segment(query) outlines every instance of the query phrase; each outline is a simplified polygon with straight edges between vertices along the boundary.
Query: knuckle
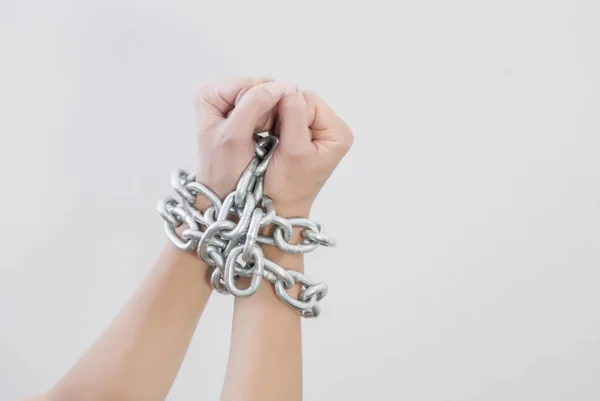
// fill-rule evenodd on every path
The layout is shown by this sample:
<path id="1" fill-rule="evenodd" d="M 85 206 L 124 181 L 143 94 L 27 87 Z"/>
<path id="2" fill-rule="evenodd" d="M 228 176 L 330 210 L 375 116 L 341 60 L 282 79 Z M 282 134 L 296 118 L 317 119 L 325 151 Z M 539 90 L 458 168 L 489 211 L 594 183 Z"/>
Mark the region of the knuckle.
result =
<path id="1" fill-rule="evenodd" d="M 308 99 L 315 100 L 320 98 L 320 96 L 313 90 L 307 90 L 303 92 L 304 96 L 308 101 Z"/>
<path id="2" fill-rule="evenodd" d="M 299 111 L 305 111 L 307 107 L 306 103 L 303 97 L 301 96 L 288 95 L 283 97 L 280 103 L 280 110 L 285 111 L 290 111 L 294 112 Z"/>
<path id="3" fill-rule="evenodd" d="M 347 142 L 351 145 L 354 143 L 355 136 L 353 131 L 351 127 L 349 126 L 344 122 L 344 124 L 343 122 L 345 128 L 344 131 L 345 135 L 344 136 Z"/>
<path id="4" fill-rule="evenodd" d="M 243 98 L 245 103 L 244 112 L 254 115 L 262 114 L 268 107 L 272 102 L 272 97 L 269 91 L 261 85 L 251 88 L 240 98 L 239 102 L 242 102 L 241 98 Z"/>
<path id="5" fill-rule="evenodd" d="M 204 97 L 208 89 L 212 86 L 212 82 L 203 82 L 198 85 L 195 90 L 194 94 L 194 98 L 196 99 L 200 99 Z"/>
<path id="6" fill-rule="evenodd" d="M 354 139 L 352 138 L 343 143 L 343 148 L 344 152 L 348 152 L 352 147 L 354 142 Z"/>
<path id="7" fill-rule="evenodd" d="M 346 151 L 350 150 L 350 149 L 354 143 L 355 137 L 353 131 L 348 127 L 347 127 L 342 138 L 342 145 L 344 150 Z"/>
<path id="8" fill-rule="evenodd" d="M 214 89 L 213 82 L 205 82 L 197 86 L 194 95 L 194 104 L 197 106 L 204 104 L 207 100 L 211 93 Z"/>
<path id="9" fill-rule="evenodd" d="M 302 93 L 307 106 L 309 110 L 313 110 L 317 107 L 320 102 L 320 97 L 315 91 L 309 90 Z"/>
<path id="10" fill-rule="evenodd" d="M 340 124 L 335 135 L 337 145 L 336 148 L 339 149 L 345 153 L 348 152 L 354 143 L 355 138 L 354 134 L 352 130 L 342 119 L 339 120 Z"/>
<path id="11" fill-rule="evenodd" d="M 265 104 L 270 103 L 273 97 L 271 92 L 263 85 L 259 85 L 249 90 L 248 94 L 251 99 L 255 104 L 260 106 Z"/>

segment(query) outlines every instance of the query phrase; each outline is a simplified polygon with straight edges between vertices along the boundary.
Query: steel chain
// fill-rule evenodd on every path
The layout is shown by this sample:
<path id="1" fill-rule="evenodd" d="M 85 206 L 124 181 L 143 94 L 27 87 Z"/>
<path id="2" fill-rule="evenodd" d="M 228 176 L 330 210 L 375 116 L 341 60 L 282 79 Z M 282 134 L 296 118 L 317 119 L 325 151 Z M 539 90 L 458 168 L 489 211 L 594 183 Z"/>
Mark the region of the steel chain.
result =
<path id="1" fill-rule="evenodd" d="M 165 231 L 169 240 L 181 251 L 193 251 L 213 269 L 210 281 L 216 292 L 242 297 L 252 296 L 259 288 L 263 279 L 274 285 L 275 292 L 280 300 L 299 311 L 303 317 L 318 317 L 321 310 L 319 301 L 327 295 L 327 284 L 314 282 L 298 271 L 284 268 L 264 257 L 261 245 L 272 245 L 287 253 L 308 253 L 320 246 L 334 247 L 336 243 L 334 239 L 325 234 L 322 225 L 306 218 L 287 218 L 277 215 L 272 200 L 263 193 L 263 178 L 271 158 L 278 144 L 278 137 L 254 135 L 255 155 L 242 174 L 235 189 L 223 200 L 207 186 L 195 181 L 195 175 L 181 170 L 174 171 L 171 177 L 171 184 L 180 201 L 168 196 L 158 203 L 158 211 L 164 221 Z M 199 194 L 210 201 L 211 205 L 202 212 L 195 207 L 196 199 Z M 302 242 L 295 244 L 290 243 L 294 227 L 302 227 Z M 297 299 L 290 296 L 286 291 L 299 283 L 302 287 Z M 252 277 L 248 288 L 238 288 L 239 277 Z M 274 225 L 271 236 L 260 234 L 261 228 Z M 183 224 L 188 227 L 178 236 L 176 229 Z"/>

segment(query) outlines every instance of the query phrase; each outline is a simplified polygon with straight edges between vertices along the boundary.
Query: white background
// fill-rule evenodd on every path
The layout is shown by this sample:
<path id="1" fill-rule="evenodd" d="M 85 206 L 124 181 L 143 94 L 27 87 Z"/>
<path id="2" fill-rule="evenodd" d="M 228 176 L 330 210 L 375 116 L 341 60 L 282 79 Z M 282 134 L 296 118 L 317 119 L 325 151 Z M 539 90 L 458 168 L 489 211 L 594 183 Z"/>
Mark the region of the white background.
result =
<path id="1" fill-rule="evenodd" d="M 7 400 L 45 390 L 63 374 L 108 324 L 146 273 L 165 241 L 155 202 L 170 192 L 169 174 L 174 167 L 194 167 L 193 91 L 201 81 L 237 75 L 268 75 L 319 91 L 355 130 L 355 146 L 321 194 L 314 215 L 341 244 L 334 250 L 323 249 L 308 258 L 308 274 L 331 284 L 322 318 L 304 323 L 305 400 L 321 400 L 573 400 L 600 400 L 600 27 L 600 3 L 590 0 L 430 1 L 176 1 L 158 0 L 52 1 L 0 0 L 0 400 Z M 169 398 L 173 400 L 217 400 L 224 373 L 230 332 L 231 298 L 212 298 Z"/>

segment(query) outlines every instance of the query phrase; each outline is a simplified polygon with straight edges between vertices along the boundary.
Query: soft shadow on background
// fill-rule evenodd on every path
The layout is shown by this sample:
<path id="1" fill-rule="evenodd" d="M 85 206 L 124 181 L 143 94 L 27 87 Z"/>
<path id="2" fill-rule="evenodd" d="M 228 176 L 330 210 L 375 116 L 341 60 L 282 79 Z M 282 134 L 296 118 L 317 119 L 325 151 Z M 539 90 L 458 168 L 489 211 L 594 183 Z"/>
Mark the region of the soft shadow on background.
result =
<path id="1" fill-rule="evenodd" d="M 305 400 L 409 400 L 413 401 L 598 400 L 600 396 L 600 119 L 599 3 L 594 1 L 301 1 L 156 1 L 110 0 L 101 2 L 0 0 L 0 211 L 0 400 L 38 393 L 55 382 L 108 324 L 147 271 L 166 239 L 154 203 L 170 192 L 169 175 L 174 167 L 194 167 L 193 91 L 201 81 L 237 75 L 269 75 L 320 92 L 355 130 L 355 146 L 321 195 L 313 215 L 338 239 L 339 247 L 309 255 L 307 273 L 330 284 L 322 318 L 304 323 Z M 213 297 L 169 398 L 173 400 L 217 399 L 224 374 L 230 332 L 231 298 Z"/>

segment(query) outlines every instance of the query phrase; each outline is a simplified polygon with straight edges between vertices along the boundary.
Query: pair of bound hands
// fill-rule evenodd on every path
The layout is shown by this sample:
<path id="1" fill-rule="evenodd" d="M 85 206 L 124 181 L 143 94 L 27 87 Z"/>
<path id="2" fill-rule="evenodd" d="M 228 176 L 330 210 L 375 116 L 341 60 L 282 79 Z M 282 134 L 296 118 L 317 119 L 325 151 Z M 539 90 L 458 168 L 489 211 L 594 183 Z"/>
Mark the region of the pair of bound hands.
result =
<path id="1" fill-rule="evenodd" d="M 197 91 L 195 101 L 197 125 L 198 151 L 197 180 L 211 188 L 223 199 L 234 188 L 241 174 L 254 155 L 253 133 L 271 132 L 279 137 L 279 143 L 265 175 L 265 193 L 272 198 L 278 214 L 287 217 L 308 217 L 313 203 L 320 190 L 353 143 L 353 132 L 315 92 L 302 92 L 294 84 L 275 82 L 267 78 L 237 78 L 201 85 Z"/>

